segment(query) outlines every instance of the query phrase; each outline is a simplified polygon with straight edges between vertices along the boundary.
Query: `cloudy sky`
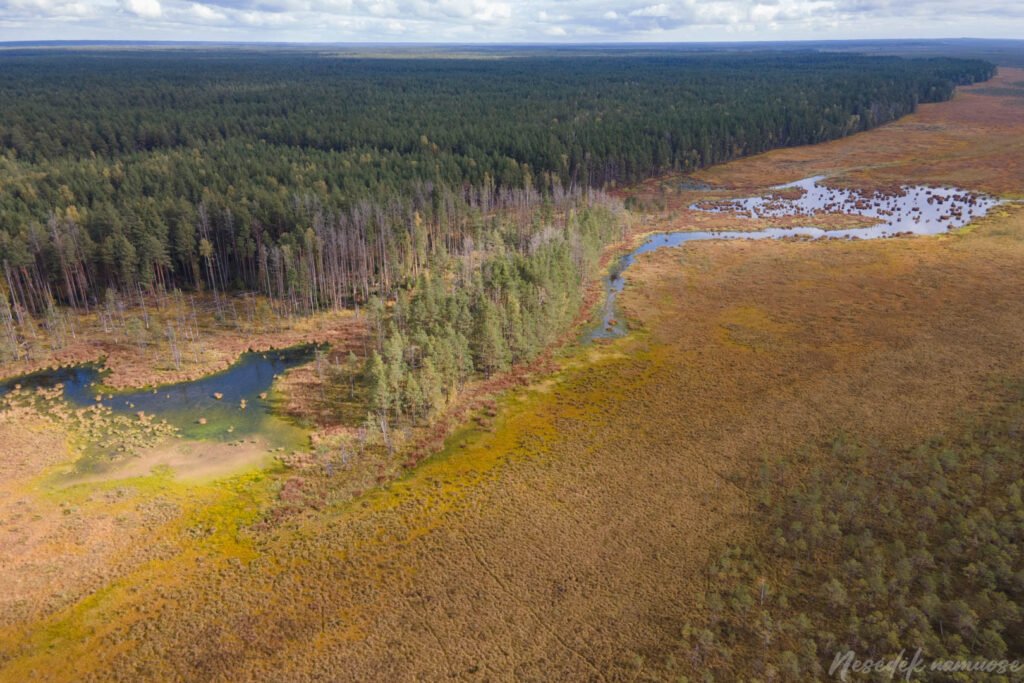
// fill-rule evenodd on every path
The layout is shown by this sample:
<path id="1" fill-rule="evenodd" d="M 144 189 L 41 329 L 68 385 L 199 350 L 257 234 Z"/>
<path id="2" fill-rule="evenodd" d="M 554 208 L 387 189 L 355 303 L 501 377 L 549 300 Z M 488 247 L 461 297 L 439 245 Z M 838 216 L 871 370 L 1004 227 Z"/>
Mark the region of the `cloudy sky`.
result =
<path id="1" fill-rule="evenodd" d="M 321 42 L 559 42 L 769 40 L 909 37 L 1024 37 L 1024 2 L 1013 0 L 387 0 L 0 0 L 0 41 L 53 39 L 238 40 Z"/>

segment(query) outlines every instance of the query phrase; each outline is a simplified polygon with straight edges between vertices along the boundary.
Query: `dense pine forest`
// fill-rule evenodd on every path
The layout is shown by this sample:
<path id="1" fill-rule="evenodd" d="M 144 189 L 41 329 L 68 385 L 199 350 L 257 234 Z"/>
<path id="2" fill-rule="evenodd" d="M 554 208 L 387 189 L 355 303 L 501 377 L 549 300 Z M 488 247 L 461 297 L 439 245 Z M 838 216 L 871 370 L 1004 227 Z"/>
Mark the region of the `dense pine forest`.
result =
<path id="1" fill-rule="evenodd" d="M 948 99 L 955 85 L 989 78 L 995 68 L 981 61 L 941 59 L 911 60 L 802 52 L 604 57 L 502 54 L 499 58 L 353 58 L 309 51 L 24 51 L 0 55 L 0 263 L 3 269 L 3 315 L 9 329 L 18 316 L 43 314 L 62 304 L 84 309 L 102 304 L 107 293 L 191 289 L 262 292 L 298 310 L 363 305 L 376 295 L 388 299 L 423 275 L 434 260 L 510 252 L 526 258 L 547 240 L 551 225 L 572 226 L 571 212 L 608 199 L 598 191 L 670 170 L 688 170 L 780 146 L 814 143 L 877 126 L 912 111 L 918 103 Z"/>

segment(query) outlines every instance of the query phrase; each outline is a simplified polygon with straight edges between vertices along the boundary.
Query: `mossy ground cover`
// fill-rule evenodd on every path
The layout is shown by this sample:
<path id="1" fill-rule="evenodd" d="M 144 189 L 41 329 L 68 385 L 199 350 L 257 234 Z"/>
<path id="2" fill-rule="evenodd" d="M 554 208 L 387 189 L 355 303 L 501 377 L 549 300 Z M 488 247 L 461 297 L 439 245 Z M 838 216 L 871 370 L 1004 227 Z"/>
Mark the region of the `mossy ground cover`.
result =
<path id="1" fill-rule="evenodd" d="M 692 633 L 722 626 L 713 595 L 748 575 L 715 573 L 729 547 L 760 548 L 779 521 L 760 509 L 764 469 L 787 463 L 780 497 L 818 480 L 839 436 L 902 470 L 921 444 L 970 432 L 971 425 L 1002 424 L 1008 387 L 1024 375 L 1024 209 L 1009 204 L 967 230 L 945 236 L 859 242 L 704 242 L 644 255 L 630 269 L 621 302 L 633 332 L 568 354 L 541 381 L 505 393 L 486 422 L 455 433 L 445 448 L 396 479 L 280 519 L 264 516 L 284 477 L 258 472 L 221 483 L 190 486 L 153 476 L 131 503 L 158 521 L 143 529 L 154 555 L 114 564 L 50 612 L 17 614 L 0 632 L 0 679 L 101 680 L 268 680 L 408 679 L 659 680 L 704 676 L 709 667 L 692 658 Z M 1011 195 L 1024 190 L 1024 173 L 1005 152 L 1020 142 L 1019 120 L 1002 115 L 1001 99 L 980 93 L 972 106 L 937 105 L 880 130 L 819 147 L 777 152 L 709 171 L 721 183 L 769 185 L 843 164 L 847 177 L 869 183 L 954 181 L 968 189 Z M 731 642 L 737 655 L 719 671 L 719 680 L 770 678 L 747 645 Z M 671 208 L 637 223 L 637 230 L 682 226 Z M 788 647 L 805 673 L 814 669 L 798 643 Z M 771 585 L 783 582 L 789 560 L 782 556 Z M 771 663 L 781 681 L 793 658 Z M 118 547 L 129 557 L 142 532 Z M 82 496 L 109 495 L 108 490 L 82 488 Z M 932 148 L 940 165 L 926 164 Z"/>
<path id="2" fill-rule="evenodd" d="M 657 660 L 665 677 L 685 673 L 693 680 L 826 680 L 835 661 L 851 651 L 857 658 L 893 661 L 903 653 L 909 662 L 921 653 L 920 671 L 913 671 L 913 680 L 1005 682 L 1020 676 L 1009 664 L 1022 652 L 1022 559 L 1020 551 L 1024 513 L 1020 464 L 1024 458 L 1024 391 L 1019 383 L 991 386 L 991 392 L 1005 403 L 963 425 L 901 450 L 857 441 L 839 433 L 821 458 L 802 459 L 797 456 L 766 462 L 752 488 L 758 496 L 751 526 L 758 531 L 745 542 L 729 546 L 709 568 L 703 613 L 683 627 L 678 648 L 667 648 Z M 949 662 L 991 665 L 973 672 L 948 673 Z M 887 680 L 887 673 L 850 675 L 852 680 Z"/>

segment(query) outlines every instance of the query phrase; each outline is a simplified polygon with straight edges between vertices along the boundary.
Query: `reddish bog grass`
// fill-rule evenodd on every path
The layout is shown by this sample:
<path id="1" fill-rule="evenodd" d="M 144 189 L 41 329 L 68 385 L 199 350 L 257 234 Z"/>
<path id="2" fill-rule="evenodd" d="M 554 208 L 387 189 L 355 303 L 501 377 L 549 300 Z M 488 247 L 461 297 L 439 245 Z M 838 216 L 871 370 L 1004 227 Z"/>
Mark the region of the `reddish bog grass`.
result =
<path id="1" fill-rule="evenodd" d="M 996 386 L 1024 372 L 1024 209 L 1014 204 L 955 235 L 865 242 L 702 242 L 646 255 L 631 269 L 621 302 L 637 331 L 614 343 L 592 346 L 559 359 L 552 373 L 506 391 L 486 429 L 457 432 L 444 449 L 384 486 L 264 528 L 237 505 L 199 522 L 166 526 L 152 534 L 173 550 L 102 579 L 83 599 L 0 626 L 0 680 L 23 680 L 33 671 L 51 680 L 435 680 L 439 679 L 622 680 L 666 679 L 676 670 L 667 656 L 683 625 L 702 613 L 708 561 L 725 544 L 754 534 L 749 493 L 761 463 L 796 453 L 814 462 L 841 432 L 867 444 L 910 445 L 1000 401 Z M 1023 172 L 1007 156 L 1022 133 L 1000 97 L 966 93 L 889 127 L 819 147 L 786 150 L 707 171 L 705 177 L 740 188 L 756 188 L 832 169 L 859 183 L 946 182 L 1007 195 L 1024 192 Z M 671 206 L 638 229 L 678 225 L 682 214 Z M 263 490 L 250 481 L 235 491 Z"/>
<path id="2" fill-rule="evenodd" d="M 921 105 L 918 112 L 869 133 L 819 145 L 781 150 L 702 171 L 696 176 L 705 182 L 730 188 L 756 188 L 824 173 L 836 176 L 845 182 L 870 187 L 897 185 L 902 183 L 949 184 L 998 195 L 1020 196 L 1024 191 L 1019 181 L 1024 174 L 1024 97 L 1007 95 L 1004 89 L 1023 90 L 1018 85 L 1024 78 L 1024 69 L 1001 67 L 993 81 L 959 89 L 951 102 Z"/>
<path id="3" fill-rule="evenodd" d="M 951 102 L 922 105 L 916 113 L 870 132 L 818 145 L 783 149 L 695 172 L 693 179 L 711 185 L 711 190 L 683 190 L 692 183 L 673 176 L 652 180 L 623 192 L 654 212 L 647 220 L 652 229 L 712 230 L 717 229 L 760 229 L 769 224 L 781 227 L 806 224 L 806 218 L 776 219 L 770 222 L 692 211 L 688 208 L 696 199 L 744 196 L 771 186 L 821 174 L 832 177 L 828 182 L 868 189 L 891 189 L 903 184 L 951 185 L 999 196 L 1020 198 L 1024 193 L 1024 87 L 1024 70 L 1002 67 L 993 81 L 959 89 Z M 818 216 L 816 225 L 834 228 L 854 227 L 862 223 L 858 217 L 841 215 Z"/>
<path id="4" fill-rule="evenodd" d="M 38 320 L 22 332 L 28 340 L 25 351 L 29 357 L 3 363 L 2 374 L 5 378 L 41 369 L 103 360 L 110 372 L 103 381 L 112 388 L 130 388 L 190 380 L 227 368 L 248 350 L 261 351 L 307 343 L 329 343 L 340 349 L 360 345 L 365 335 L 365 318 L 348 311 L 332 311 L 307 316 L 279 317 L 273 313 L 267 301 L 258 297 L 230 298 L 218 313 L 210 294 L 198 294 L 187 297 L 147 297 L 145 309 L 136 301 L 128 301 L 125 310 L 103 318 L 103 311 L 68 313 L 59 345 Z M 169 326 L 173 329 L 178 358 L 176 363 L 167 331 Z"/>

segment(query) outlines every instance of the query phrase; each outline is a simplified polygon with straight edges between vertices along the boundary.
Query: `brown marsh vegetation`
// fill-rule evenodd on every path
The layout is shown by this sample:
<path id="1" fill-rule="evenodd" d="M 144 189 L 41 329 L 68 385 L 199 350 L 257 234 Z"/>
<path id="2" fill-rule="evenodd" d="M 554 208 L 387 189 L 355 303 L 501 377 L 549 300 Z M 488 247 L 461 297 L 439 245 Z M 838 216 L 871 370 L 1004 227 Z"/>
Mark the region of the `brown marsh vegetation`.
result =
<path id="1" fill-rule="evenodd" d="M 131 298 L 115 296 L 91 311 L 62 310 L 57 324 L 44 320 L 29 320 L 23 325 L 26 342 L 18 360 L 5 359 L 3 367 L 4 378 L 43 369 L 102 360 L 110 373 L 104 377 L 104 384 L 112 388 L 128 388 L 186 381 L 225 369 L 247 350 L 261 351 L 307 343 L 329 343 L 342 350 L 365 338 L 364 320 L 351 311 L 335 310 L 306 315 L 281 314 L 266 297 L 250 295 L 215 300 L 211 294 L 175 294 L 147 295 Z"/>
<path id="2" fill-rule="evenodd" d="M 644 255 L 630 271 L 622 303 L 635 333 L 566 354 L 546 379 L 507 391 L 486 423 L 455 432 L 443 450 L 395 481 L 279 520 L 265 514 L 275 497 L 295 495 L 271 475 L 239 475 L 219 489 L 178 485 L 154 477 L 131 484 L 132 518 L 161 551 L 112 563 L 42 610 L 20 611 L 0 626 L 0 678 L 55 680 L 433 680 L 438 679 L 617 680 L 712 679 L 813 680 L 815 654 L 801 649 L 803 629 L 779 630 L 794 658 L 767 659 L 751 644 L 765 633 L 736 631 L 761 583 L 757 563 L 722 571 L 730 547 L 755 557 L 793 506 L 770 518 L 763 514 L 764 472 L 788 466 L 771 481 L 780 500 L 823 477 L 839 441 L 879 455 L 850 458 L 847 465 L 876 481 L 913 464 L 917 447 L 943 435 L 954 441 L 990 419 L 1016 430 L 1016 387 L 1024 371 L 1024 208 L 1009 204 L 955 235 L 860 242 L 703 242 Z M 699 176 L 719 187 L 747 191 L 822 172 L 871 188 L 905 182 L 948 183 L 1005 196 L 1024 194 L 1024 123 L 1012 98 L 967 88 L 950 103 L 923 106 L 919 113 L 878 130 L 824 145 L 784 150 L 710 169 Z M 639 229 L 736 227 L 727 215 L 692 215 L 683 208 L 700 191 L 664 191 L 652 183 L 640 191 L 665 203 Z M 55 504 L 31 470 L 7 496 L 21 497 L 51 516 Z M 801 580 L 793 558 L 779 552 L 768 585 Z M 85 487 L 75 495 L 94 516 L 121 509 Z M 13 439 L 2 448 L 6 463 L 37 446 Z M 336 473 L 321 472 L 292 487 L 331 487 Z M 32 529 L 31 519 L 7 512 L 3 528 Z M 1023 72 L 1005 69 L 988 88 L 1022 81 Z M 776 603 L 772 617 L 785 623 L 793 615 Z M 60 439 L 49 433 L 45 447 L 59 453 Z M 734 604 L 719 596 L 724 589 L 745 598 Z M 166 511 L 157 523 L 146 516 L 153 507 Z"/>

